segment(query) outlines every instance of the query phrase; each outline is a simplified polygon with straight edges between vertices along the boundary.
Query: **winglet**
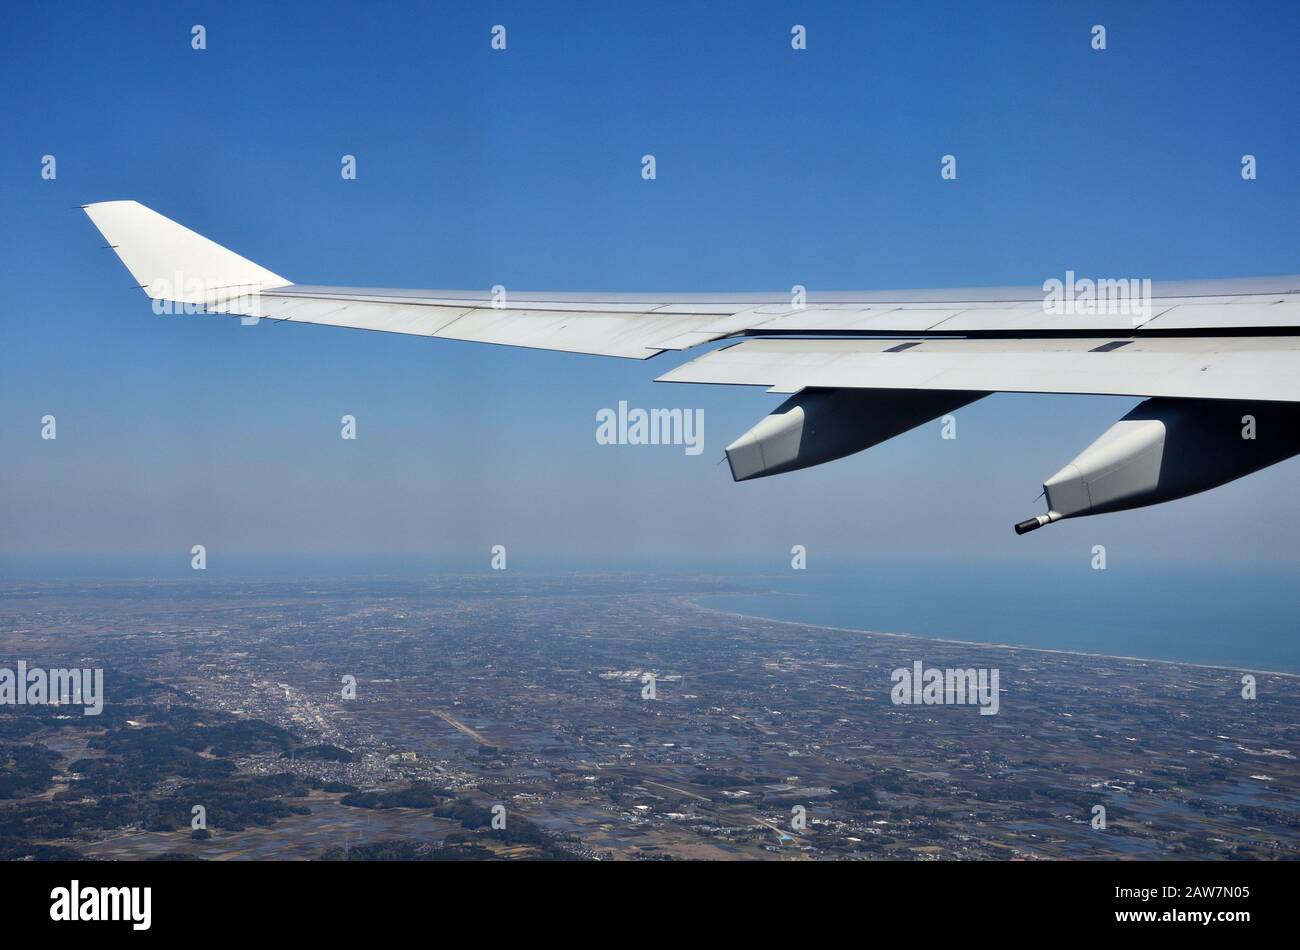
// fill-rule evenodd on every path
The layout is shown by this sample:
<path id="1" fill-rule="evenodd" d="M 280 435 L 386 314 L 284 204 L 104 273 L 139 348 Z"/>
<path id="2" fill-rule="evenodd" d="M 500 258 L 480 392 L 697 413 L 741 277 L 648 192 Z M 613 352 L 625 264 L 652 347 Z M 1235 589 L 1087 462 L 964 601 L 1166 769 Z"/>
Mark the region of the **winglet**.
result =
<path id="1" fill-rule="evenodd" d="M 266 289 L 287 286 L 291 282 L 171 220 L 135 201 L 125 200 L 89 204 L 81 207 L 150 298 L 212 306 Z"/>

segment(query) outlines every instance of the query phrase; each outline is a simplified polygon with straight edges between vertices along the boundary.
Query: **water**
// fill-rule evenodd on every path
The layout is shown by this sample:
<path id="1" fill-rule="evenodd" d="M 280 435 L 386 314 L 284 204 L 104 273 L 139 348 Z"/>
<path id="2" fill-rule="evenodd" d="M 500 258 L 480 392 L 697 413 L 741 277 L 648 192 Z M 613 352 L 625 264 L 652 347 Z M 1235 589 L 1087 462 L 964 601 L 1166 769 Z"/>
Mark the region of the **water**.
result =
<path id="1" fill-rule="evenodd" d="M 768 618 L 839 627 L 1236 667 L 1253 670 L 1300 673 L 1300 570 L 1289 567 L 1246 567 L 1166 566 L 1154 569 L 1092 570 L 1087 566 L 1008 564 L 976 565 L 873 566 L 827 571 L 807 570 L 749 580 L 755 593 L 710 597 L 702 603 L 714 608 Z"/>
<path id="2" fill-rule="evenodd" d="M 705 598 L 707 606 L 772 619 L 990 643 L 1001 643 L 1300 674 L 1300 566 L 1286 565 L 1217 567 L 1199 564 L 1141 567 L 1113 564 L 1106 570 L 1092 570 L 1086 558 L 1075 564 L 1025 562 L 981 564 L 971 562 L 877 563 L 828 567 L 825 559 L 814 561 L 811 569 L 770 574 L 755 562 L 700 560 L 698 564 L 628 563 L 624 569 L 668 585 L 680 578 L 682 592 L 695 590 L 702 577 L 753 592 Z M 237 576 L 319 575 L 328 591 L 338 591 L 333 575 L 377 575 L 438 577 L 441 571 L 457 569 L 482 574 L 493 583 L 482 591 L 483 596 L 509 596 L 514 586 L 488 570 L 484 558 L 470 566 L 421 563 L 418 559 L 310 561 L 234 558 L 224 568 Z M 159 569 L 162 558 L 115 559 L 10 563 L 0 556 L 0 580 L 18 578 L 195 577 L 186 556 L 170 558 L 170 573 Z M 538 575 L 512 565 L 509 578 L 544 577 L 574 593 L 599 593 L 607 582 L 570 571 L 612 571 L 609 563 L 548 564 Z M 181 597 L 174 588 L 162 588 L 156 596 Z"/>

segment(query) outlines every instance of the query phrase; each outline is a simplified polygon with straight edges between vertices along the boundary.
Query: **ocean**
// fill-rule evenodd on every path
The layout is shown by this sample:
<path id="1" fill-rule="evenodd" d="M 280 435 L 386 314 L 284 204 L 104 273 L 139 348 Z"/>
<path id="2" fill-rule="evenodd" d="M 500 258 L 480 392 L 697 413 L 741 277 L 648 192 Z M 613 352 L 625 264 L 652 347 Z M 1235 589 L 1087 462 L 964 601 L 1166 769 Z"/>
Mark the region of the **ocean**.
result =
<path id="1" fill-rule="evenodd" d="M 1082 566 L 1036 565 L 867 566 L 744 578 L 754 593 L 712 596 L 700 600 L 705 606 L 769 619 L 987 643 L 997 643 L 1300 674 L 1300 569 L 1276 567 L 1163 566 L 1157 569 L 1092 570 L 1086 562 Z"/>

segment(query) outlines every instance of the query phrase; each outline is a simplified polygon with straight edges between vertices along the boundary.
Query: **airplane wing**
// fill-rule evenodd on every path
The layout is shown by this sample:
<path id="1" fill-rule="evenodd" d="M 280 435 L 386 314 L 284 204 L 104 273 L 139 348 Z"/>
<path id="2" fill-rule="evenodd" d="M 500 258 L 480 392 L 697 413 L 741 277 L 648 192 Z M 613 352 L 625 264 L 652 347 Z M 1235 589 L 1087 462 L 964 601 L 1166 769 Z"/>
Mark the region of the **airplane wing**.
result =
<path id="1" fill-rule="evenodd" d="M 1097 338 L 924 339 L 900 345 L 896 340 L 857 340 L 769 339 L 748 341 L 717 350 L 658 377 L 658 381 L 763 386 L 776 393 L 796 393 L 808 387 L 835 388 L 1062 393 L 1295 402 L 1300 401 L 1300 336 L 1163 336 L 1122 338 L 1114 335 L 1103 342 Z"/>
<path id="2" fill-rule="evenodd" d="M 1051 286 L 764 295 L 528 293 L 500 287 L 485 292 L 354 288 L 295 284 L 134 201 L 109 201 L 82 207 L 150 298 L 193 311 L 342 327 L 637 359 L 729 338 L 754 338 L 706 354 L 659 377 L 661 381 L 761 386 L 792 397 L 726 449 L 736 481 L 800 469 L 862 450 L 995 391 L 1126 395 L 1150 397 L 1044 484 L 1049 511 L 1016 526 L 1020 533 L 1063 518 L 1155 504 L 1213 487 L 1300 452 L 1300 276 L 1176 282 L 1087 281 Z"/>

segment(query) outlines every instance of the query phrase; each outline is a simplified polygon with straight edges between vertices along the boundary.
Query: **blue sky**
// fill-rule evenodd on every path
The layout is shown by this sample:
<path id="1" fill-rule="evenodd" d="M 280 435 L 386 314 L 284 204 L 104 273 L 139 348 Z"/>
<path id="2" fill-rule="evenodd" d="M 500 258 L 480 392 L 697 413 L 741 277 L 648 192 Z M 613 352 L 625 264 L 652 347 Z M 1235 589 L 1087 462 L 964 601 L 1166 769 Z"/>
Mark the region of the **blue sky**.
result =
<path id="1" fill-rule="evenodd" d="M 132 197 L 298 282 L 381 286 L 686 292 L 1030 284 L 1065 273 L 1181 278 L 1298 273 L 1300 5 L 1283 3 L 442 4 L 350 6 L 328 14 L 313 4 L 177 3 L 28 5 L 7 10 L 0 42 L 4 138 L 0 151 L 0 255 L 7 264 L 0 341 L 0 563 L 87 556 L 180 558 L 204 542 L 214 568 L 254 556 L 484 561 L 492 543 L 507 544 L 514 567 L 567 558 L 594 566 L 651 557 L 688 566 L 747 560 L 780 569 L 797 542 L 819 557 L 1086 561 L 1092 544 L 1107 544 L 1112 565 L 1192 561 L 1296 561 L 1295 460 L 1197 498 L 1013 537 L 1010 523 L 1040 511 L 1039 486 L 1136 400 L 998 395 L 960 411 L 957 441 L 941 441 L 936 423 L 850 460 L 737 486 L 718 463 L 723 447 L 777 403 L 760 390 L 652 384 L 678 357 L 633 362 L 302 326 L 241 327 L 234 319 L 156 316 L 76 205 Z M 704 408 L 706 451 L 692 458 L 676 448 L 597 445 L 594 412 L 618 403 Z M 337 436 L 342 413 L 359 419 L 356 443 Z M 57 442 L 38 438 L 43 414 L 58 416 Z M 1240 179 L 1242 154 L 1258 156 L 1258 181 Z M 957 155 L 958 180 L 940 180 L 941 155 Z M 807 25 L 808 50 L 790 50 L 793 23 Z M 508 50 L 490 50 L 490 27 L 507 26 Z M 642 154 L 657 156 L 657 181 L 640 179 Z M 191 25 L 207 27 L 207 50 L 190 49 Z M 1107 50 L 1090 49 L 1092 24 L 1106 25 Z M 342 155 L 357 156 L 358 179 L 339 177 Z M 57 157 L 57 179 L 41 180 L 44 154 Z"/>

